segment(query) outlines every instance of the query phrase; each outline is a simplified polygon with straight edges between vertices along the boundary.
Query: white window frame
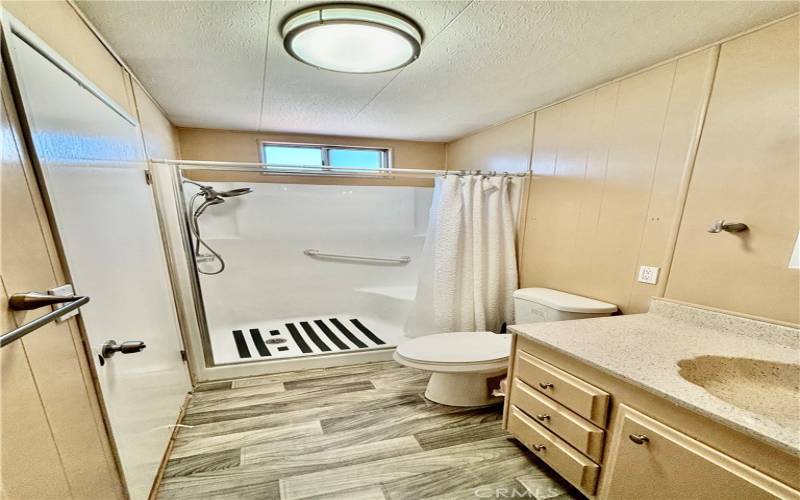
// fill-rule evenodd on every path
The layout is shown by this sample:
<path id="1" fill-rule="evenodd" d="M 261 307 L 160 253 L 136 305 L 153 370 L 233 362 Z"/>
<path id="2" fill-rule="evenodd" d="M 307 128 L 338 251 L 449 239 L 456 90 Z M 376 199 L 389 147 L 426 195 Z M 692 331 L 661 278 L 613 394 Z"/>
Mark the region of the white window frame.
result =
<path id="1" fill-rule="evenodd" d="M 392 148 L 381 146 L 359 146 L 336 144 L 306 143 L 275 141 L 259 141 L 259 153 L 262 163 L 266 164 L 265 146 L 269 146 L 321 148 L 322 152 L 322 162 L 321 169 L 334 171 L 340 169 L 347 169 L 343 167 L 330 166 L 329 155 L 330 150 L 339 149 L 358 149 L 382 152 L 380 169 L 392 169 Z M 269 170 L 269 167 L 264 168 Z"/>

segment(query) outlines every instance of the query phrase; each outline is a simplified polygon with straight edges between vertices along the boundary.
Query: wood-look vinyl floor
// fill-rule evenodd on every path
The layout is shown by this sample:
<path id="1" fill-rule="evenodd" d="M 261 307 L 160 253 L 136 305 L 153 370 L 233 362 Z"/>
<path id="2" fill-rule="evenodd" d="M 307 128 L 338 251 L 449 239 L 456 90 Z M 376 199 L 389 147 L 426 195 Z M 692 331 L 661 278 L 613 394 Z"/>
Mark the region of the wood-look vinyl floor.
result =
<path id="1" fill-rule="evenodd" d="M 358 500 L 396 500 L 506 498 L 557 499 L 582 498 L 528 451 L 507 436 L 501 427 L 501 405 L 488 408 L 457 408 L 435 404 L 422 397 L 429 374 L 390 362 L 382 362 L 277 374 L 262 377 L 201 384 L 195 390 L 175 441 L 158 494 L 159 499 Z"/>

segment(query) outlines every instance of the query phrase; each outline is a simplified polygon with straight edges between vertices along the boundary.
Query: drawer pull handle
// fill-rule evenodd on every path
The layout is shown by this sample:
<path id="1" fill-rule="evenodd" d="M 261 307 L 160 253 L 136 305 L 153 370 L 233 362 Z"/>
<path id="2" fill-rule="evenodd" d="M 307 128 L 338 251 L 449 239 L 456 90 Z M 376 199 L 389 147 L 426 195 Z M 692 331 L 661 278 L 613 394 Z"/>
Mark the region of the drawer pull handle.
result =
<path id="1" fill-rule="evenodd" d="M 550 420 L 550 416 L 546 414 L 538 414 L 537 416 L 536 414 L 536 419 L 540 421 Z"/>
<path id="2" fill-rule="evenodd" d="M 552 383 L 543 383 L 541 382 L 538 384 L 540 388 L 545 390 L 549 388 L 553 388 L 554 387 Z"/>
<path id="3" fill-rule="evenodd" d="M 546 447 L 545 445 L 537 444 L 533 445 L 532 446 L 533 450 L 537 452 L 543 451 L 547 448 Z"/>
<path id="4" fill-rule="evenodd" d="M 649 442 L 649 438 L 645 435 L 641 434 L 630 434 L 629 436 L 630 440 L 639 445 L 645 444 L 645 443 Z"/>

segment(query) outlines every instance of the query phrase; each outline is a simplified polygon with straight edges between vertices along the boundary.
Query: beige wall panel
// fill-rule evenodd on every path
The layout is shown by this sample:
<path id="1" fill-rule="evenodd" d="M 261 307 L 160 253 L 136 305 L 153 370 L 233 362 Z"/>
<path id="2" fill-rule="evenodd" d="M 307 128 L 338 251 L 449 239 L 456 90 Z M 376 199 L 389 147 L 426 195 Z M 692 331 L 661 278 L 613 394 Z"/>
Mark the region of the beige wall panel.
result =
<path id="1" fill-rule="evenodd" d="M 521 267 L 521 286 L 542 286 L 596 298 L 617 304 L 626 313 L 644 312 L 649 306 L 649 297 L 657 294 L 655 285 L 636 285 L 635 277 L 639 263 L 663 267 L 681 204 L 679 198 L 681 183 L 702 112 L 714 59 L 714 50 L 706 50 L 597 89 L 536 113 L 532 168 L 534 176 L 530 193 Z"/>
<path id="2" fill-rule="evenodd" d="M 87 26 L 69 3 L 63 0 L 43 1 L 31 1 L 3 0 L 2 6 L 29 28 L 54 50 L 87 77 L 100 89 L 129 112 L 133 113 L 134 108 L 129 89 L 126 85 L 125 73 L 123 69 Z"/>
<path id="3" fill-rule="evenodd" d="M 534 149 L 534 174 L 529 202 L 525 239 L 530 248 L 526 250 L 525 257 L 532 265 L 527 269 L 540 283 L 561 284 L 565 285 L 576 280 L 580 271 L 576 258 L 578 253 L 574 246 L 581 205 L 581 197 L 590 147 L 592 110 L 595 93 L 590 93 L 566 102 L 551 111 L 542 112 L 537 118 L 537 130 L 544 134 L 537 134 Z M 523 276 L 523 285 L 528 286 L 526 276 Z M 553 141 L 548 140 L 553 133 Z"/>
<path id="4" fill-rule="evenodd" d="M 138 83 L 132 82 L 138 116 L 147 153 L 149 157 L 158 158 L 176 159 L 180 156 L 175 129 Z"/>
<path id="5" fill-rule="evenodd" d="M 178 133 L 180 150 L 183 159 L 194 160 L 247 162 L 260 162 L 260 141 L 362 146 L 369 147 L 387 147 L 392 149 L 393 166 L 397 168 L 445 169 L 445 144 L 441 143 L 359 138 L 334 136 L 324 136 L 292 134 L 245 132 L 203 129 L 179 128 Z M 249 182 L 297 182 L 321 184 L 343 184 L 432 186 L 432 181 L 428 179 L 374 180 L 362 180 L 354 178 L 340 179 L 327 177 L 297 179 L 297 177 L 269 176 L 258 174 L 212 173 L 199 171 L 191 174 L 193 179 L 209 181 L 219 180 Z"/>
<path id="6" fill-rule="evenodd" d="M 561 120 L 562 108 L 559 106 L 553 106 L 536 112 L 536 129 L 533 144 L 533 149 L 531 163 L 531 168 L 534 178 L 538 176 L 552 176 L 555 170 L 561 126 Z"/>
<path id="7" fill-rule="evenodd" d="M 690 186 L 666 293 L 667 297 L 783 321 L 800 323 L 800 271 L 787 268 L 799 225 L 798 193 L 800 156 L 798 149 L 799 126 L 798 91 L 799 87 L 798 16 L 723 44 L 713 91 Z M 712 234 L 705 232 L 714 221 L 723 217 L 730 221 L 747 223 L 751 230 L 738 235 L 728 233 Z"/>
<path id="8" fill-rule="evenodd" d="M 628 309 L 627 302 L 635 275 L 637 256 L 641 239 L 659 147 L 675 66 L 674 61 L 620 82 L 613 136 L 610 146 L 603 197 L 598 218 L 595 243 L 593 247 L 593 266 L 586 289 L 589 295 L 618 305 L 624 313 L 635 312 Z"/>
<path id="9" fill-rule="evenodd" d="M 686 193 L 682 189 L 685 179 L 691 170 L 690 165 L 696 146 L 696 141 L 714 74 L 718 49 L 711 48 L 678 60 L 671 92 L 668 110 L 662 133 L 655 173 L 650 193 L 649 204 L 636 265 L 634 271 L 641 265 L 655 266 L 664 269 L 668 266 L 672 251 L 674 231 L 678 224 Z M 643 312 L 649 309 L 650 298 L 658 295 L 663 286 L 641 283 L 633 279 L 628 306 L 629 311 Z M 658 279 L 665 280 L 666 276 L 662 274 Z"/>
<path id="10" fill-rule="evenodd" d="M 447 144 L 447 170 L 463 170 L 504 171 L 519 172 L 528 170 L 530 166 L 530 154 L 535 114 L 531 113 L 505 123 L 484 130 L 479 133 L 465 137 Z"/>
<path id="11" fill-rule="evenodd" d="M 545 215 L 549 202 L 556 202 L 557 200 L 548 200 L 547 196 L 549 191 L 541 188 L 553 174 L 557 152 L 558 136 L 560 128 L 561 107 L 551 107 L 536 113 L 535 118 L 536 125 L 531 162 L 532 175 L 528 182 L 528 195 L 526 217 L 524 224 L 524 230 L 521 235 L 522 242 L 519 260 L 519 279 L 521 287 L 530 286 L 530 276 L 544 267 L 541 258 L 542 250 L 539 244 L 540 238 L 534 236 L 538 234 L 544 234 L 547 230 L 548 219 Z M 540 146 L 547 143 L 548 147 Z"/>
<path id="12" fill-rule="evenodd" d="M 73 495 L 78 498 L 117 498 L 120 492 L 115 467 L 108 452 L 108 444 L 103 421 L 94 400 L 94 388 L 84 361 L 84 351 L 73 320 L 66 323 L 52 323 L 16 342 L 25 348 L 14 350 L 20 357 L 24 355 L 37 385 L 38 395 L 50 426 L 48 433 L 58 451 L 63 472 L 67 477 Z M 38 190 L 31 191 L 28 183 L 33 183 L 30 165 L 23 165 L 19 145 L 19 137 L 13 132 L 7 109 L 3 105 L 2 158 L 0 165 L 2 208 L 2 259 L 0 263 L 0 273 L 8 293 L 36 290 L 43 291 L 58 285 L 45 235 L 50 229 L 38 216 L 33 198 L 38 195 Z M 16 313 L 16 324 L 22 324 L 46 313 L 45 309 Z M 34 470 L 41 476 L 50 471 L 32 463 L 27 474 Z M 3 391 L 3 406 L 7 405 Z M 4 105 L 10 102 L 4 99 Z"/>
<path id="13" fill-rule="evenodd" d="M 526 265 L 522 286 L 543 286 L 598 298 L 625 307 L 647 202 L 663 119 L 666 109 L 674 65 L 668 64 L 622 82 L 604 87 L 537 113 L 537 128 L 534 144 L 533 168 L 535 176 L 530 200 L 526 243 L 533 251 L 526 250 Z"/>
<path id="14" fill-rule="evenodd" d="M 0 498 L 12 500 L 25 499 L 35 500 L 71 498 L 68 485 L 32 375 L 21 342 L 16 342 L 0 350 L 0 384 L 2 392 L 2 400 L 0 406 L 0 418 L 2 425 L 0 432 Z M 2 322 L 4 333 L 15 326 L 8 323 L 6 298 L 3 294 L 0 307 L 6 320 Z M 42 471 L 42 474 L 32 474 L 31 471 Z"/>
<path id="15" fill-rule="evenodd" d="M 0 350 L 0 459 L 0 499 L 60 499 L 69 497 L 69 487 L 50 430 L 26 356 L 22 343 L 16 342 Z M 7 296 L 5 290 L 0 286 L 0 331 L 5 332 L 17 327 L 7 306 Z M 30 474 L 30 470 L 46 470 L 49 474 L 45 477 Z"/>
<path id="16" fill-rule="evenodd" d="M 445 143 L 405 141 L 348 137 L 292 134 L 244 132 L 202 129 L 178 128 L 181 151 L 185 159 L 223 161 L 260 162 L 260 141 L 296 143 L 308 143 L 392 148 L 393 165 L 398 168 L 443 169 L 445 165 Z"/>
<path id="17" fill-rule="evenodd" d="M 614 132 L 615 112 L 620 86 L 619 82 L 599 88 L 595 92 L 591 117 L 586 118 L 592 125 L 586 172 L 583 184 L 577 191 L 581 197 L 581 206 L 577 223 L 578 230 L 575 236 L 573 261 L 567 264 L 578 271 L 578 278 L 569 284 L 570 292 L 586 294 L 591 280 L 595 279 L 595 247 L 597 239 L 597 227 L 604 198 L 606 176 L 611 140 Z M 554 279 L 554 285 L 560 281 L 557 275 Z M 599 285 L 591 285 L 594 291 Z M 573 270 L 572 276 L 577 276 Z"/>

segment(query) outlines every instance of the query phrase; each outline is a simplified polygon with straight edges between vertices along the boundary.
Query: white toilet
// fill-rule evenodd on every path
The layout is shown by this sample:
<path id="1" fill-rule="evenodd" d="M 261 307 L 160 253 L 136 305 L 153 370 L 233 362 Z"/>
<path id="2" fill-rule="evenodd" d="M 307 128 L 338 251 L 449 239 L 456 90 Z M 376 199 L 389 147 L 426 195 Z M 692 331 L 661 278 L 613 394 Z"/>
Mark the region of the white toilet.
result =
<path id="1" fill-rule="evenodd" d="M 453 332 L 430 335 L 409 340 L 398 345 L 393 358 L 399 363 L 410 367 L 433 372 L 425 393 L 427 399 L 444 405 L 469 407 L 495 404 L 503 398 L 491 395 L 492 389 L 497 386 L 497 381 L 505 375 L 508 363 L 511 336 L 489 332 Z M 514 291 L 515 324 L 581 319 L 610 315 L 618 309 L 615 305 L 546 288 L 527 288 Z"/>

